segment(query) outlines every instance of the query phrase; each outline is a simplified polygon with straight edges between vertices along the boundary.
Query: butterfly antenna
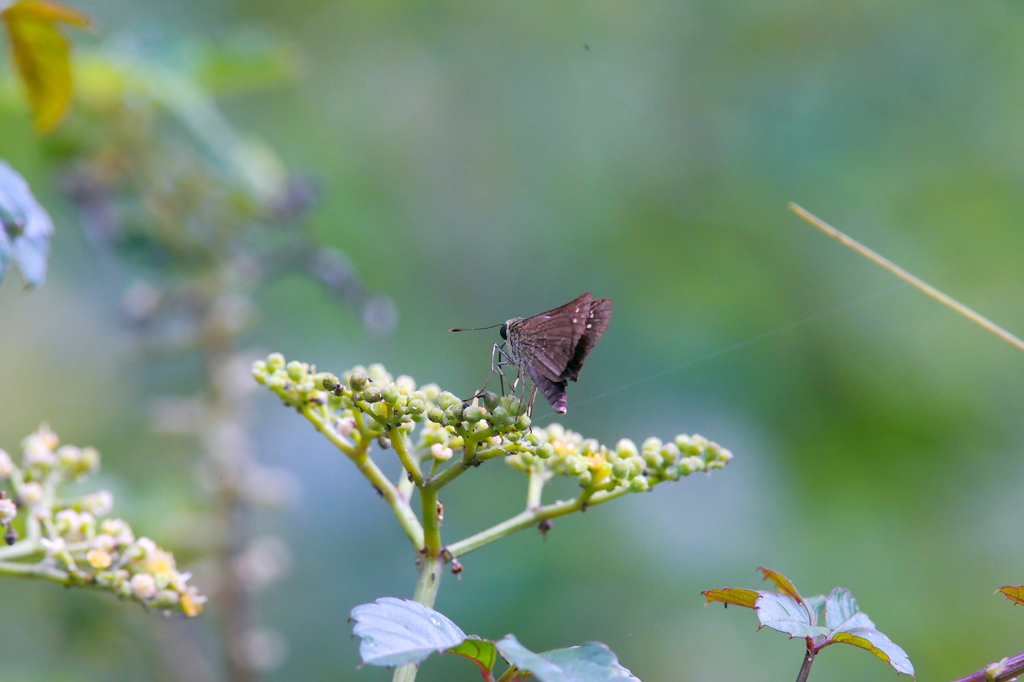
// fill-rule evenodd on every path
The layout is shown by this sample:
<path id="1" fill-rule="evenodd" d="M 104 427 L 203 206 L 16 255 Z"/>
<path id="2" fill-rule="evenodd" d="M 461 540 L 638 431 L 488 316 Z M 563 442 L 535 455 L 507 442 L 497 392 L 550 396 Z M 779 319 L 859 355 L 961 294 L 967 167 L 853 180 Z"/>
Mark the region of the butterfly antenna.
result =
<path id="1" fill-rule="evenodd" d="M 450 332 L 473 331 L 490 329 L 492 328 L 501 326 L 502 322 L 497 324 L 480 328 L 453 328 L 448 330 Z"/>

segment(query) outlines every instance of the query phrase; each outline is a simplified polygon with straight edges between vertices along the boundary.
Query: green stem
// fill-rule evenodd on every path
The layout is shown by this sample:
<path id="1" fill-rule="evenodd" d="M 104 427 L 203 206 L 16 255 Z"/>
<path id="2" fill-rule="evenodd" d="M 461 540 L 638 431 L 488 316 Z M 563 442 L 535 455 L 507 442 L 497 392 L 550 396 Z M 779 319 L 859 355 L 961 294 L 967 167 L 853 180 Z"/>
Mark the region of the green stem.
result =
<path id="1" fill-rule="evenodd" d="M 40 564 L 32 564 L 0 561 L 0 575 L 36 578 L 42 579 L 68 586 L 80 584 L 74 580 L 68 572 L 49 566 L 44 566 Z"/>
<path id="2" fill-rule="evenodd" d="M 309 405 L 302 407 L 302 414 L 340 450 L 355 463 L 360 472 L 365 476 L 389 504 L 403 529 L 418 551 L 424 547 L 424 535 L 423 528 L 409 504 L 408 498 L 390 481 L 368 455 L 365 447 L 355 447 L 333 428 L 320 409 L 315 409 Z"/>
<path id="3" fill-rule="evenodd" d="M 456 478 L 463 473 L 473 465 L 477 457 L 476 452 L 477 442 L 472 440 L 466 440 L 462 457 L 451 464 L 437 476 L 433 476 L 423 482 L 424 488 L 430 488 L 436 491 L 441 489 Z"/>
<path id="4" fill-rule="evenodd" d="M 441 551 L 440 528 L 437 491 L 432 488 L 421 488 L 420 492 L 423 535 L 423 550 L 428 558 L 439 556 Z"/>
<path id="5" fill-rule="evenodd" d="M 419 463 L 410 455 L 410 451 L 406 434 L 402 432 L 396 427 L 391 427 L 388 431 L 388 435 L 395 450 L 398 455 L 403 466 L 406 470 L 412 476 L 413 482 L 417 487 L 422 485 L 423 477 Z"/>
<path id="6" fill-rule="evenodd" d="M 558 517 L 574 512 L 600 504 L 628 493 L 630 488 L 624 486 L 613 490 L 596 492 L 588 497 L 585 493 L 569 501 L 561 501 L 527 510 L 475 535 L 447 546 L 448 552 L 455 558 L 472 552 L 494 541 L 518 531 L 535 525 L 541 521 Z"/>
<path id="7" fill-rule="evenodd" d="M 426 543 L 426 547 L 420 558 L 420 569 L 413 597 L 415 601 L 432 609 L 435 603 L 444 569 L 445 559 L 440 550 L 439 524 L 437 518 L 437 500 L 436 491 L 429 489 L 421 489 L 421 495 Z M 409 663 L 398 667 L 393 676 L 393 682 L 414 682 L 418 671 L 418 664 Z"/>
<path id="8" fill-rule="evenodd" d="M 532 467 L 528 473 L 528 486 L 526 507 L 527 511 L 541 506 L 542 492 L 545 484 L 547 480 L 543 472 Z"/>

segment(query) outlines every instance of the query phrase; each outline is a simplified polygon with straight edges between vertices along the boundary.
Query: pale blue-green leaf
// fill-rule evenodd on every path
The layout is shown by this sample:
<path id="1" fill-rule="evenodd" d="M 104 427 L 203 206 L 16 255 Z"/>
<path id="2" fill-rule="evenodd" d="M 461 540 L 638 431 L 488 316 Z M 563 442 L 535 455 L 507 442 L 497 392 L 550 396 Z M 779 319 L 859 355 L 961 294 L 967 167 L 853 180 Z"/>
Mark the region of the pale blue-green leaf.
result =
<path id="1" fill-rule="evenodd" d="M 804 598 L 804 603 L 813 612 L 813 625 L 817 625 L 820 619 L 820 617 L 826 603 L 826 598 L 823 594 L 810 597 Z"/>
<path id="2" fill-rule="evenodd" d="M 867 616 L 860 611 L 858 603 L 850 591 L 844 588 L 835 587 L 827 596 L 825 606 L 825 624 L 830 630 L 847 629 L 854 627 L 861 627 L 874 628 L 874 625 Z"/>
<path id="3" fill-rule="evenodd" d="M 44 208 L 37 202 L 24 178 L 6 163 L 0 160 L 0 230 L 3 234 L 0 240 L 0 280 L 5 275 L 7 266 L 12 262 L 19 268 L 27 285 L 36 286 L 44 280 L 51 236 L 53 232 L 53 223 Z"/>
<path id="4" fill-rule="evenodd" d="M 614 653 L 604 645 L 596 642 L 591 642 L 578 646 L 544 652 L 539 654 L 531 652 L 520 644 L 513 635 L 509 635 L 496 643 L 497 648 L 509 662 L 523 672 L 530 672 L 540 682 L 611 682 L 625 680 L 632 682 L 640 682 L 630 671 L 619 664 Z"/>
<path id="5" fill-rule="evenodd" d="M 763 592 L 758 598 L 755 607 L 760 624 L 795 637 L 814 637 L 827 634 L 829 629 L 811 623 L 811 616 L 806 608 L 791 597 L 782 594 Z"/>
<path id="6" fill-rule="evenodd" d="M 430 655 L 459 645 L 467 638 L 466 634 L 448 618 L 436 611 L 414 601 L 386 597 L 369 604 L 359 605 L 352 610 L 350 618 L 355 621 L 354 634 L 362 638 L 360 645 L 360 654 L 364 663 L 378 666 L 389 667 L 409 663 L 419 663 Z"/>

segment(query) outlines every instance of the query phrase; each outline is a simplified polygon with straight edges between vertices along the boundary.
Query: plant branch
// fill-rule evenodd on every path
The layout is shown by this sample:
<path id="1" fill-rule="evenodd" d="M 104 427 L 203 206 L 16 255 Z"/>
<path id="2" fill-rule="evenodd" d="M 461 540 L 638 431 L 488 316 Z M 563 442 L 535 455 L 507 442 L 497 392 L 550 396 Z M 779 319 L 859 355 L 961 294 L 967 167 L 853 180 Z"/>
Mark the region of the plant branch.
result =
<path id="1" fill-rule="evenodd" d="M 302 414 L 340 450 L 355 463 L 359 470 L 390 505 L 401 526 L 417 549 L 424 547 L 424 537 L 423 528 L 410 506 L 407 498 L 384 474 L 369 456 L 365 446 L 355 447 L 333 428 L 325 418 L 322 409 L 315 409 L 308 404 L 302 407 Z"/>
<path id="2" fill-rule="evenodd" d="M 812 641 L 809 637 L 807 640 L 807 650 L 801 667 L 795 682 L 805 682 L 808 678 L 811 666 L 815 657 L 815 652 Z"/>
<path id="3" fill-rule="evenodd" d="M 624 486 L 608 491 L 600 491 L 587 497 L 586 492 L 574 499 L 528 509 L 488 529 L 446 547 L 453 558 L 465 555 L 501 538 L 545 520 L 559 517 L 581 510 L 585 507 L 591 507 L 621 496 L 629 492 L 629 488 Z"/>
<path id="4" fill-rule="evenodd" d="M 1001 660 L 965 677 L 960 678 L 953 682 L 1007 682 L 1016 678 L 1024 673 L 1024 652 Z"/>

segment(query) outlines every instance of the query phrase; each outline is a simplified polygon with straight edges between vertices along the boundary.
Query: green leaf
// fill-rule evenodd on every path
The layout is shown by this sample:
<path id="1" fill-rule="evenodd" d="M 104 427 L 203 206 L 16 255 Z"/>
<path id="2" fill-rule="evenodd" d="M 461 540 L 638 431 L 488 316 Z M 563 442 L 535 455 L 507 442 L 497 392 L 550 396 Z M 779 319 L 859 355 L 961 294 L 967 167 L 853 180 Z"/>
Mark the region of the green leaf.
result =
<path id="1" fill-rule="evenodd" d="M 846 622 L 858 615 L 862 617 L 854 627 L 866 627 L 873 628 L 874 624 L 860 611 L 858 603 L 849 590 L 845 588 L 835 587 L 829 594 L 825 600 L 824 612 L 826 619 L 825 623 L 829 630 L 841 629 Z"/>
<path id="2" fill-rule="evenodd" d="M 815 637 L 828 634 L 830 629 L 816 624 L 817 614 L 813 612 L 809 613 L 806 607 L 788 595 L 766 592 L 762 592 L 758 598 L 755 606 L 760 624 L 775 630 L 786 633 L 793 637 Z"/>
<path id="3" fill-rule="evenodd" d="M 826 603 L 826 597 L 823 595 L 817 595 L 812 597 L 804 598 L 804 605 L 812 611 L 813 615 L 812 623 L 816 624 L 820 621 L 820 617 Z"/>
<path id="4" fill-rule="evenodd" d="M 1024 605 L 1024 586 L 1005 586 L 996 591 L 1001 593 L 1008 599 L 1019 605 Z"/>
<path id="5" fill-rule="evenodd" d="M 914 670 L 909 658 L 903 649 L 894 643 L 883 633 L 876 629 L 874 624 L 866 614 L 859 610 L 857 602 L 848 589 L 836 587 L 832 590 L 826 599 L 824 608 L 827 625 L 832 632 L 818 648 L 822 648 L 834 643 L 846 643 L 869 651 L 892 666 L 897 672 L 914 676 Z"/>
<path id="6" fill-rule="evenodd" d="M 351 610 L 350 618 L 355 621 L 354 634 L 362 638 L 360 653 L 363 662 L 371 665 L 389 667 L 409 663 L 419 663 L 435 652 L 439 653 L 460 645 L 468 636 L 448 618 L 436 611 L 414 601 L 386 597 L 369 604 L 360 605 Z"/>
<path id="7" fill-rule="evenodd" d="M 53 129 L 65 114 L 71 100 L 72 80 L 68 43 L 57 27 L 60 22 L 85 27 L 91 23 L 87 16 L 71 8 L 50 0 L 20 0 L 0 12 L 0 16 L 6 26 L 18 75 L 25 88 L 37 130 L 44 133 Z"/>
<path id="8" fill-rule="evenodd" d="M 532 673 L 541 682 L 605 682 L 619 680 L 639 681 L 630 671 L 619 664 L 614 653 L 604 645 L 596 642 L 590 642 L 579 646 L 554 650 L 538 654 L 531 652 L 520 644 L 513 635 L 509 635 L 496 643 L 497 648 L 507 660 L 521 671 Z"/>
<path id="9" fill-rule="evenodd" d="M 835 632 L 822 647 L 826 646 L 832 643 L 846 643 L 869 651 L 890 665 L 899 673 L 914 676 L 914 669 L 905 651 L 893 642 L 883 633 L 873 628 L 853 628 L 853 629 Z"/>
<path id="10" fill-rule="evenodd" d="M 54 228 L 51 219 L 43 207 L 37 202 L 24 178 L 0 159 L 0 281 L 5 274 L 7 266 L 13 261 L 18 267 L 27 285 L 36 286 L 44 280 L 51 236 Z"/>
<path id="11" fill-rule="evenodd" d="M 741 606 L 747 608 L 755 608 L 755 604 L 759 595 L 756 591 L 739 588 L 721 588 L 702 591 L 702 595 L 706 597 L 706 604 L 715 601 Z"/>
<path id="12" fill-rule="evenodd" d="M 761 571 L 764 579 L 773 582 L 782 593 L 789 596 L 799 603 L 804 601 L 793 583 L 784 575 L 779 572 L 760 566 L 757 570 Z"/>
<path id="13" fill-rule="evenodd" d="M 457 646 L 447 652 L 462 656 L 471 660 L 478 665 L 486 680 L 497 661 L 497 650 L 494 643 L 488 640 L 484 640 L 474 636 L 471 636 Z"/>

